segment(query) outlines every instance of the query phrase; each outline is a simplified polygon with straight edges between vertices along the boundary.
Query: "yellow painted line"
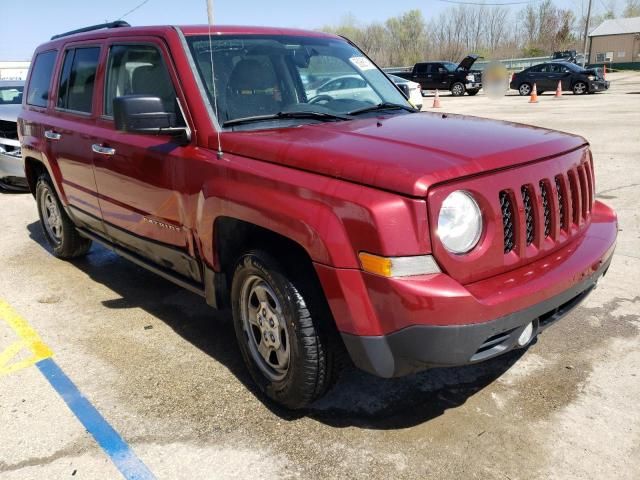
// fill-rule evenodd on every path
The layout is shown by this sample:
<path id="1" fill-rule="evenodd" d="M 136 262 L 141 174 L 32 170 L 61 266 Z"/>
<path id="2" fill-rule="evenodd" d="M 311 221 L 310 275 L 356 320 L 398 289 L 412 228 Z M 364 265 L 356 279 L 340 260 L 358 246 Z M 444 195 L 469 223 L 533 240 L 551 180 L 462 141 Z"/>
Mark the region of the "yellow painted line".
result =
<path id="1" fill-rule="evenodd" d="M 16 341 L 0 352 L 0 377 L 31 366 L 43 359 L 51 357 L 53 354 L 52 350 L 44 343 L 38 334 L 29 324 L 29 323 L 18 314 L 13 309 L 8 303 L 0 299 L 0 320 L 3 320 L 17 335 L 20 339 Z M 19 354 L 25 348 L 31 351 L 31 355 L 25 359 L 12 363 L 11 360 Z"/>

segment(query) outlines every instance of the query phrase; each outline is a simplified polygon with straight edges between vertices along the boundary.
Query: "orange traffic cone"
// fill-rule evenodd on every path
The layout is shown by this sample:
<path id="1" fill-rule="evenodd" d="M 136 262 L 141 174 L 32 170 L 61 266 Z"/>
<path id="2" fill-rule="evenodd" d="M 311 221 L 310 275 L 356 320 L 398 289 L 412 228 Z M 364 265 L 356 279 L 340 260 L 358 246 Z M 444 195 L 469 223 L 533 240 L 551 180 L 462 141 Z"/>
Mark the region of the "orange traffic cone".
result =
<path id="1" fill-rule="evenodd" d="M 555 98 L 561 98 L 562 96 L 562 86 L 561 81 L 558 81 L 558 83 L 557 88 L 555 94 Z"/>
<path id="2" fill-rule="evenodd" d="M 441 108 L 441 105 L 439 97 L 439 92 L 437 88 L 435 91 L 435 95 L 433 103 L 432 108 Z"/>
<path id="3" fill-rule="evenodd" d="M 538 99 L 537 90 L 536 84 L 534 83 L 532 91 L 530 97 L 529 103 L 538 103 Z"/>

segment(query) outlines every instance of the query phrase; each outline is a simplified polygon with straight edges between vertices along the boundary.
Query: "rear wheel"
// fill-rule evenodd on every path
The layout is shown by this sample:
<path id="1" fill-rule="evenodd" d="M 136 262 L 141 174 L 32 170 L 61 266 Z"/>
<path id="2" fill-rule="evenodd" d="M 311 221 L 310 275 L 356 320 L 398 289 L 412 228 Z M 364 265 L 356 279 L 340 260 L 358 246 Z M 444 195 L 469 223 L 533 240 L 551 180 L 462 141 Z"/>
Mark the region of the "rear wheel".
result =
<path id="1" fill-rule="evenodd" d="M 527 83 L 522 83 L 519 87 L 518 91 L 521 96 L 527 96 L 531 94 L 532 88 L 531 84 Z"/>
<path id="2" fill-rule="evenodd" d="M 579 81 L 574 84 L 573 89 L 573 93 L 577 95 L 581 95 L 587 93 L 588 93 L 588 88 L 585 82 L 583 82 Z"/>
<path id="3" fill-rule="evenodd" d="M 260 389 L 270 398 L 285 407 L 295 409 L 302 408 L 323 395 L 334 382 L 337 372 L 336 360 L 337 345 L 323 329 L 320 312 L 313 310 L 309 299 L 289 277 L 273 258 L 261 251 L 251 251 L 239 259 L 233 278 L 231 295 L 234 324 L 236 335 L 244 361 L 252 377 Z"/>
<path id="4" fill-rule="evenodd" d="M 75 226 L 62 207 L 48 174 L 43 174 L 38 178 L 36 186 L 36 201 L 42 229 L 46 239 L 52 249 L 55 256 L 64 259 L 69 259 L 79 257 L 84 255 L 89 251 L 92 242 L 79 234 Z"/>
<path id="5" fill-rule="evenodd" d="M 461 82 L 457 82 L 452 85 L 450 90 L 453 96 L 457 96 L 456 97 L 464 95 L 465 91 L 465 87 Z"/>

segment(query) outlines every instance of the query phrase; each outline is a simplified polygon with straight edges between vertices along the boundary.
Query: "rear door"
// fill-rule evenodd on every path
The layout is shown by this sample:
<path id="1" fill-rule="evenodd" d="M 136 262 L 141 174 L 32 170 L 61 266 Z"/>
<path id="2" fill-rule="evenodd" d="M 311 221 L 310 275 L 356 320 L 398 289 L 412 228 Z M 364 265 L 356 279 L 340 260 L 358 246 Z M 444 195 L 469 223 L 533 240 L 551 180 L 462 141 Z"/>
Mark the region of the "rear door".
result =
<path id="1" fill-rule="evenodd" d="M 59 71 L 55 92 L 54 107 L 49 116 L 49 123 L 43 134 L 50 146 L 49 150 L 60 170 L 62 184 L 69 206 L 77 220 L 95 230 L 103 231 L 100 206 L 93 171 L 91 139 L 96 127 L 96 102 L 95 85 L 102 45 L 101 41 L 93 41 L 87 44 L 68 44 L 63 53 L 62 65 Z"/>
<path id="2" fill-rule="evenodd" d="M 106 231 L 112 240 L 137 254 L 193 280 L 201 281 L 199 268 L 193 258 L 189 230 L 184 226 L 185 218 L 181 193 L 176 191 L 174 177 L 176 167 L 185 156 L 197 157 L 198 153 L 193 144 L 180 145 L 169 135 L 148 135 L 115 131 L 113 119 L 113 98 L 127 95 L 146 95 L 160 97 L 167 112 L 174 113 L 180 122 L 185 122 L 178 100 L 177 93 L 179 84 L 167 50 L 163 42 L 153 37 L 136 37 L 131 39 L 117 38 L 106 43 L 105 70 L 102 83 L 104 94 L 100 103 L 101 115 L 97 122 L 97 133 L 92 143 L 96 179 Z"/>
<path id="3" fill-rule="evenodd" d="M 543 87 L 545 80 L 543 70 L 546 66 L 546 64 L 541 64 L 530 68 L 524 76 L 524 82 L 530 83 L 531 85 L 536 84 L 538 91 L 546 89 Z"/>
<path id="4" fill-rule="evenodd" d="M 431 80 L 428 75 L 428 64 L 424 63 L 419 63 L 415 65 L 412 80 L 416 82 L 421 84 L 422 89 L 426 89 L 430 88 L 429 85 Z"/>

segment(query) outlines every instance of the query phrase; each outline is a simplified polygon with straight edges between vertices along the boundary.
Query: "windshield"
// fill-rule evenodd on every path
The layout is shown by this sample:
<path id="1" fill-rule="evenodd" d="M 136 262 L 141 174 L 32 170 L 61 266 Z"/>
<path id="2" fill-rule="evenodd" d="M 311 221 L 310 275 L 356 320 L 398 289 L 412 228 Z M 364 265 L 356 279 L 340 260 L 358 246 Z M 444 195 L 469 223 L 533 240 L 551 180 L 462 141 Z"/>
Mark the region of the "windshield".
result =
<path id="1" fill-rule="evenodd" d="M 22 102 L 23 86 L 0 86 L 0 105 L 13 104 L 21 104 Z"/>
<path id="2" fill-rule="evenodd" d="M 263 35 L 237 36 L 233 35 L 213 36 L 210 43 L 209 36 L 187 36 L 187 41 L 212 106 L 217 103 L 217 116 L 221 124 L 238 124 L 233 120 L 272 116 L 278 125 L 325 120 L 339 121 L 347 119 L 346 114 L 378 105 L 383 109 L 389 103 L 411 108 L 402 94 L 387 77 L 356 48 L 345 41 L 334 39 L 290 36 Z M 324 115 L 277 115 L 283 113 L 312 112 Z M 212 56 L 215 69 L 215 90 L 212 79 Z M 388 114 L 397 114 L 405 110 L 389 109 Z M 269 128 L 261 123 L 260 128 Z"/>

